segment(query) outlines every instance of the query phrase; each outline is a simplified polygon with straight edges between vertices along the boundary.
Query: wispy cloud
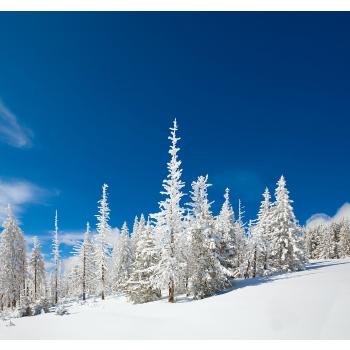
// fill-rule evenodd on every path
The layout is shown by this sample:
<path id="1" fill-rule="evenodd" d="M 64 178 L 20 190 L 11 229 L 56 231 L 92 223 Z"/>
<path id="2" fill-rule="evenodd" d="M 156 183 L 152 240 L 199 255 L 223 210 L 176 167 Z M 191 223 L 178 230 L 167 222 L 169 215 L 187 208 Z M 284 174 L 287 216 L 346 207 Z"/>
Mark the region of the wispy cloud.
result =
<path id="1" fill-rule="evenodd" d="M 63 233 L 59 235 L 59 242 L 68 246 L 74 246 L 78 241 L 83 239 L 84 237 L 84 232 L 82 231 L 80 232 L 63 232 Z"/>
<path id="2" fill-rule="evenodd" d="M 334 216 L 330 216 L 324 213 L 318 213 L 313 215 L 308 219 L 306 223 L 306 227 L 308 228 L 321 224 L 336 222 L 337 222 L 343 219 L 350 219 L 350 203 L 346 202 L 339 208 Z"/>
<path id="3" fill-rule="evenodd" d="M 14 147 L 20 148 L 24 148 L 31 147 L 32 145 L 33 132 L 29 129 L 20 124 L 17 117 L 6 107 L 4 103 L 0 99 L 0 140 Z"/>
<path id="4" fill-rule="evenodd" d="M 36 204 L 40 203 L 48 196 L 54 193 L 30 182 L 21 180 L 8 180 L 0 179 L 0 225 L 5 217 L 6 208 L 9 203 L 11 205 L 13 210 L 16 215 L 20 215 L 23 210 L 23 207 L 28 204 Z"/>

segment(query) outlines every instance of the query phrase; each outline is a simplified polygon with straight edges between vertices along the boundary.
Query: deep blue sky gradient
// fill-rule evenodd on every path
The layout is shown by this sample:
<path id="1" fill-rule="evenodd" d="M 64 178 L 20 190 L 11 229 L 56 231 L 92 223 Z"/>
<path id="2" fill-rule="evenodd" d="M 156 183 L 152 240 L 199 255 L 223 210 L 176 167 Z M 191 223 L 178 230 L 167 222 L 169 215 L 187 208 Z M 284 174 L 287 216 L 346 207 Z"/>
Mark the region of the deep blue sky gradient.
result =
<path id="1" fill-rule="evenodd" d="M 23 229 L 29 234 L 45 235 L 52 228 L 54 209 L 59 208 L 61 230 L 83 230 L 87 219 L 93 223 L 102 183 L 107 182 L 110 186 L 111 224 L 120 227 L 125 219 L 131 225 L 135 214 L 153 212 L 158 209 L 162 179 L 166 176 L 166 163 L 168 159 L 168 128 L 175 116 L 178 120 L 183 171 L 188 193 L 190 182 L 201 174 L 208 174 L 211 183 L 210 198 L 215 201 L 214 212 L 221 205 L 224 188 L 230 186 L 234 205 L 241 198 L 246 208 L 247 219 L 255 217 L 265 184 L 273 190 L 280 175 L 284 173 L 295 204 L 295 211 L 301 223 L 317 211 L 332 214 L 350 198 L 349 132 L 350 92 L 350 13 L 246 13 L 0 13 L 0 97 L 21 122 L 34 131 L 33 148 L 19 149 L 0 143 L 1 168 L 0 177 L 24 179 L 60 193 L 46 199 L 45 205 L 36 204 L 28 206 L 22 215 Z"/>

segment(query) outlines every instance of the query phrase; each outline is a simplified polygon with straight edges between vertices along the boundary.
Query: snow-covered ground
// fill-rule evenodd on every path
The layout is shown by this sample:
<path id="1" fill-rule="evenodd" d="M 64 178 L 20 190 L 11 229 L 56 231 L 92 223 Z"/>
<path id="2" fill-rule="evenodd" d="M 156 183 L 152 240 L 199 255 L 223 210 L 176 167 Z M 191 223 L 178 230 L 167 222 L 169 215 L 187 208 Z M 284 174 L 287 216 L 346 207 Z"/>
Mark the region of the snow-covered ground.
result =
<path id="1" fill-rule="evenodd" d="M 69 307 L 69 315 L 59 316 L 53 313 L 17 319 L 13 319 L 14 326 L 8 326 L 8 321 L 0 321 L 0 339 L 232 339 L 236 338 L 255 339 L 350 339 L 350 259 L 310 263 L 306 271 L 278 275 L 271 278 L 259 278 L 252 280 L 236 281 L 235 289 L 229 292 L 199 301 L 178 300 L 177 304 L 169 304 L 165 300 L 139 305 L 128 304 L 123 298 L 111 298 L 103 302 L 88 301 L 85 305 L 73 305 Z"/>

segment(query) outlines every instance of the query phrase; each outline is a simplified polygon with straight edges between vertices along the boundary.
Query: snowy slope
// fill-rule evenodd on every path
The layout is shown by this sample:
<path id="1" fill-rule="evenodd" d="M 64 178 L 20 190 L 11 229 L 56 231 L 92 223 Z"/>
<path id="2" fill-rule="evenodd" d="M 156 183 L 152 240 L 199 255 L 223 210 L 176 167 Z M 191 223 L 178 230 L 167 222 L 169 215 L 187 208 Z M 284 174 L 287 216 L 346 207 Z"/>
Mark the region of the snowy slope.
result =
<path id="1" fill-rule="evenodd" d="M 0 321 L 0 339 L 140 339 L 230 339 L 234 338 L 319 339 L 350 339 L 350 259 L 311 263 L 306 271 L 278 275 L 268 279 L 263 278 L 236 282 L 236 288 L 230 292 L 199 301 L 180 300 L 175 304 L 169 304 L 164 300 L 141 305 L 131 305 L 122 298 L 111 298 L 103 302 L 89 302 L 85 305 L 74 305 L 69 308 L 70 315 L 62 316 L 48 314 L 12 320 L 16 326 L 9 327 L 5 321 Z"/>

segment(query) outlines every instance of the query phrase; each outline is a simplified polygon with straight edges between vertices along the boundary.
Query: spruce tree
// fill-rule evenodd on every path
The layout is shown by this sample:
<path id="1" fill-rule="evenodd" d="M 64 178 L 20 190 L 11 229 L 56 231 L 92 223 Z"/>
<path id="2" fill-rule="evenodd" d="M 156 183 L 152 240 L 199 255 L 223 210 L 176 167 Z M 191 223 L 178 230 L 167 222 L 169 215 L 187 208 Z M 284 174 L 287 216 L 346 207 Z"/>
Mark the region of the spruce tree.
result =
<path id="1" fill-rule="evenodd" d="M 54 267 L 54 277 L 52 289 L 53 289 L 53 298 L 54 304 L 58 304 L 59 294 L 59 286 L 60 264 L 60 252 L 59 248 L 58 231 L 58 214 L 56 209 L 55 213 L 54 226 L 54 235 L 52 247 L 53 251 L 52 253 L 53 257 Z"/>
<path id="2" fill-rule="evenodd" d="M 215 221 L 216 241 L 216 246 L 217 254 L 221 262 L 222 266 L 229 270 L 233 273 L 235 266 L 235 258 L 237 253 L 236 244 L 234 225 L 234 213 L 232 207 L 230 203 L 229 193 L 229 189 L 227 188 L 225 189 L 224 200 L 220 212 Z"/>
<path id="3" fill-rule="evenodd" d="M 192 202 L 188 203 L 190 207 L 191 219 L 189 227 L 190 235 L 189 276 L 188 289 L 190 293 L 194 298 L 199 299 L 206 297 L 213 294 L 224 287 L 228 285 L 228 277 L 232 274 L 223 266 L 222 266 L 216 251 L 214 228 L 214 218 L 210 210 L 211 204 L 208 200 L 207 188 L 212 185 L 207 183 L 208 176 L 204 177 L 200 176 L 197 181 L 192 182 L 192 187 L 191 196 Z"/>
<path id="4" fill-rule="evenodd" d="M 40 299 L 45 296 L 45 269 L 44 260 L 41 253 L 41 246 L 37 237 L 35 236 L 33 239 L 33 247 L 30 258 L 29 263 L 29 268 L 32 278 L 32 289 L 33 301 L 36 301 Z"/>
<path id="5" fill-rule="evenodd" d="M 170 150 L 169 151 L 171 158 L 167 165 L 168 171 L 167 177 L 163 182 L 164 191 L 160 193 L 165 196 L 165 199 L 159 203 L 160 208 L 160 212 L 150 216 L 156 220 L 156 231 L 159 236 L 161 241 L 160 247 L 160 259 L 153 277 L 153 282 L 157 288 L 168 288 L 168 302 L 175 302 L 175 289 L 176 283 L 182 284 L 183 278 L 183 268 L 184 263 L 182 259 L 180 243 L 184 234 L 183 219 L 184 210 L 180 204 L 183 194 L 182 189 L 185 184 L 181 179 L 182 171 L 180 167 L 182 162 L 178 159 L 178 153 L 179 149 L 177 143 L 180 139 L 176 134 L 178 129 L 176 120 L 175 118 L 169 138 L 171 142 Z"/>
<path id="6" fill-rule="evenodd" d="M 26 273 L 26 248 L 23 234 L 11 209 L 10 205 L 7 206 L 7 217 L 3 225 L 4 229 L 0 237 L 0 296 L 1 310 L 5 307 L 14 307 L 19 306 L 21 302 L 21 298 L 24 294 Z"/>
<path id="7" fill-rule="evenodd" d="M 87 222 L 85 235 L 83 241 L 78 242 L 73 248 L 74 255 L 78 257 L 78 263 L 76 267 L 76 276 L 74 276 L 78 285 L 78 295 L 82 295 L 82 299 L 86 300 L 87 293 L 92 293 L 94 290 L 94 283 L 96 276 L 96 266 L 94 256 L 94 247 L 90 237 L 90 227 L 89 222 Z"/>
<path id="8" fill-rule="evenodd" d="M 110 215 L 110 211 L 108 203 L 108 196 L 107 192 L 108 186 L 107 184 L 103 184 L 102 189 L 102 196 L 98 203 L 98 214 L 96 215 L 97 221 L 97 230 L 96 236 L 94 241 L 95 245 L 95 259 L 97 271 L 97 279 L 98 289 L 101 295 L 101 299 L 104 300 L 106 291 L 107 279 L 108 266 L 108 262 L 110 254 L 110 246 L 107 240 L 107 236 L 110 234 L 111 230 L 109 223 Z"/>
<path id="9" fill-rule="evenodd" d="M 125 291 L 129 301 L 136 303 L 143 303 L 153 301 L 159 299 L 161 295 L 160 290 L 152 284 L 151 279 L 154 274 L 156 266 L 159 260 L 158 251 L 156 248 L 153 228 L 148 218 L 146 225 L 139 237 L 136 248 L 134 261 L 132 265 L 132 271 L 130 277 L 126 283 Z"/>
<path id="10" fill-rule="evenodd" d="M 113 290 L 120 292 L 125 290 L 125 284 L 130 276 L 132 260 L 131 241 L 130 243 L 129 231 L 126 222 L 123 224 L 118 242 L 113 252 L 112 258 L 113 270 Z"/>
<path id="11" fill-rule="evenodd" d="M 282 175 L 277 183 L 277 187 L 275 193 L 275 202 L 272 209 L 271 224 L 271 249 L 270 264 L 274 272 L 275 271 L 294 271 L 303 269 L 306 261 L 306 256 L 303 243 L 302 231 L 297 222 L 292 205 L 292 202 L 289 197 L 289 192 L 286 187 L 286 183 L 285 179 Z"/>

